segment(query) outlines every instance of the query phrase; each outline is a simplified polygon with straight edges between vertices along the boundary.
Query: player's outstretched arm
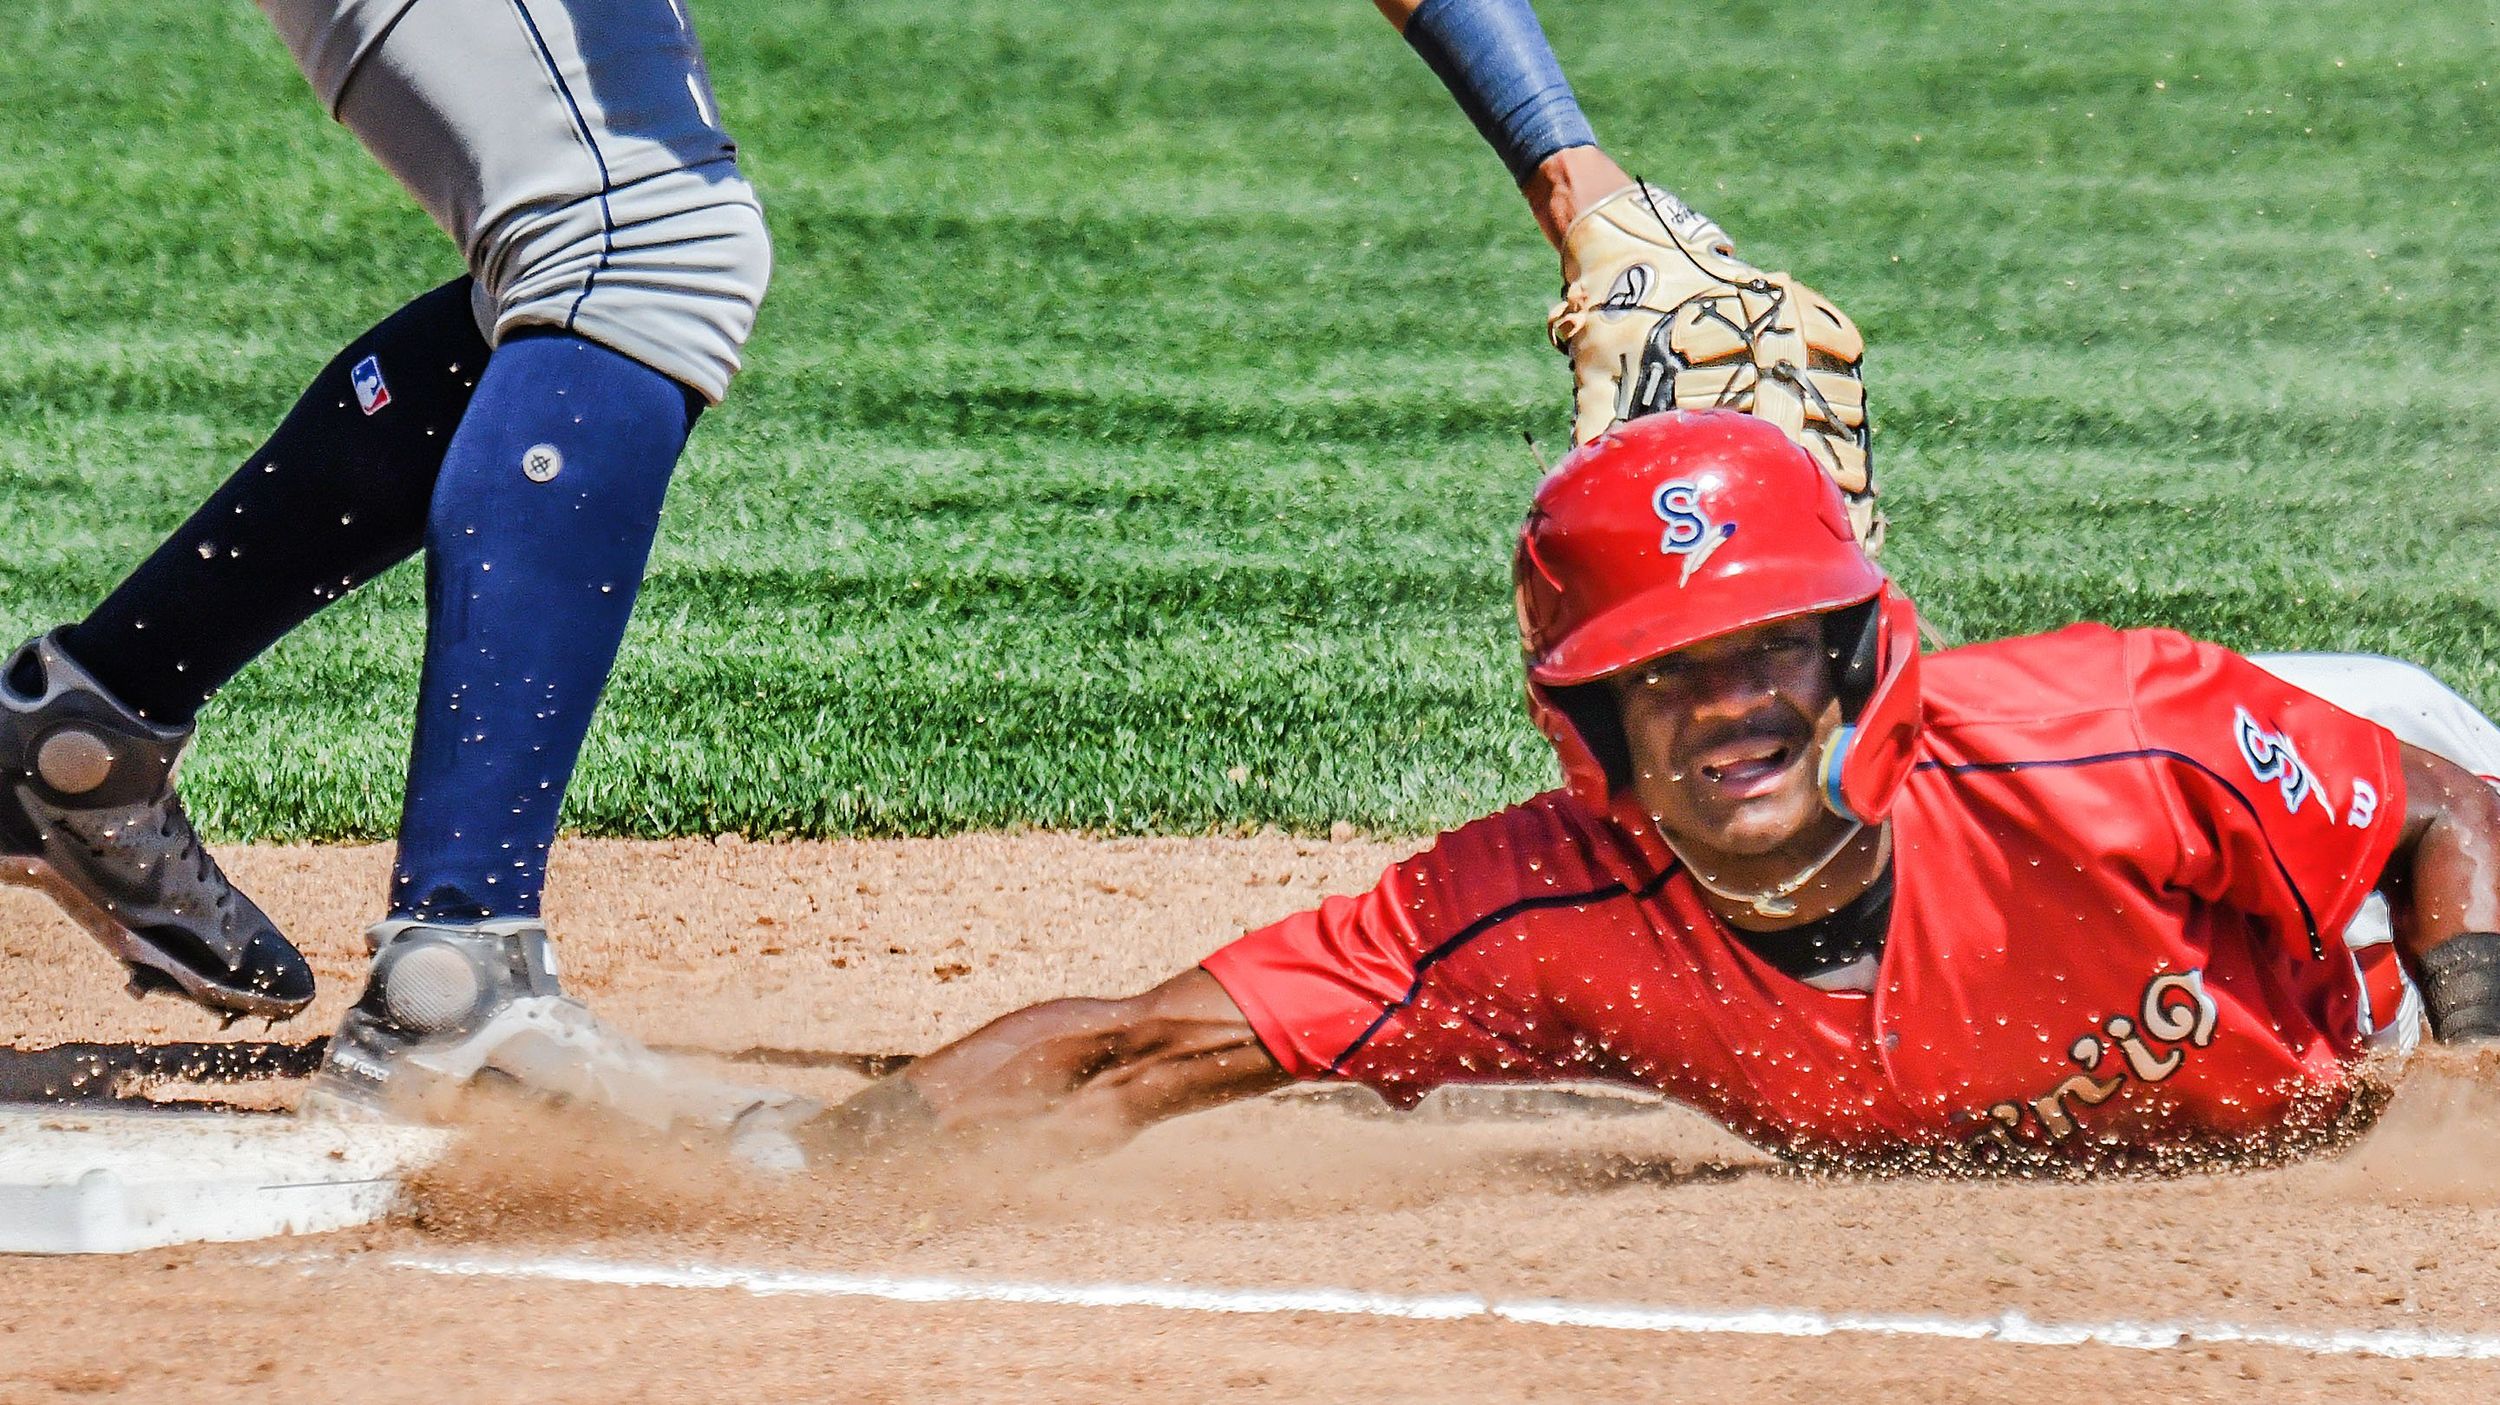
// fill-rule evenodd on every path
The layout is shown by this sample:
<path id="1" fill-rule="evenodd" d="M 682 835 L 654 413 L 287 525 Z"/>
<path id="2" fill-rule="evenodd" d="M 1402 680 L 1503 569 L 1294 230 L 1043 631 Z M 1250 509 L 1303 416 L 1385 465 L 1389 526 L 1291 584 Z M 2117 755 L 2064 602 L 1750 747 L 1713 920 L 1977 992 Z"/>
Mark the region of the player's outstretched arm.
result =
<path id="1" fill-rule="evenodd" d="M 1268 1091 L 1292 1081 L 1261 1045 L 1237 1006 L 1208 972 L 1195 967 L 1142 994 L 1123 1000 L 1062 999 L 1007 1014 L 818 1116 L 796 1131 L 811 1165 L 832 1165 L 935 1145 L 983 1147 L 1011 1143 L 1020 1151 L 1063 1160 L 1109 1151 L 1157 1121 Z"/>
<path id="2" fill-rule="evenodd" d="M 2408 744 L 2401 748 L 2407 800 L 2406 827 L 2380 885 L 2395 907 L 2399 947 L 2422 992 L 2434 1034 L 2445 1043 L 2500 1041 L 2500 791 L 2450 761 Z"/>

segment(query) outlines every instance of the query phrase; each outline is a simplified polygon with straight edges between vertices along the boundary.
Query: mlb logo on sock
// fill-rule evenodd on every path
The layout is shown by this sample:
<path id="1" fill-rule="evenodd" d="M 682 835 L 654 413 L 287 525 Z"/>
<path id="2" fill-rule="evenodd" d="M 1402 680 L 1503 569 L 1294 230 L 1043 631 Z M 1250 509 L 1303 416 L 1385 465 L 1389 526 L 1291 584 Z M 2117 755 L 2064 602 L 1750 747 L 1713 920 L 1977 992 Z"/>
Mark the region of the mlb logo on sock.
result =
<path id="1" fill-rule="evenodd" d="M 391 397 L 376 357 L 369 355 L 351 369 L 351 381 L 364 415 L 370 416 L 389 404 Z"/>

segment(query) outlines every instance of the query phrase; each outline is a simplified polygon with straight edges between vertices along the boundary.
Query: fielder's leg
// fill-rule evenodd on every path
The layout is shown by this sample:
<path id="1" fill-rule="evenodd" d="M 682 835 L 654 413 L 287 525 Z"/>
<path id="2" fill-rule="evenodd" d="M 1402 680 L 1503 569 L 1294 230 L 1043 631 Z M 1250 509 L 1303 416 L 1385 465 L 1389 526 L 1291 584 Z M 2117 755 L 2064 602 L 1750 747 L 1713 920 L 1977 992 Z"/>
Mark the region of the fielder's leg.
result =
<path id="1" fill-rule="evenodd" d="M 0 879 L 44 887 L 131 970 L 133 990 L 172 989 L 220 1013 L 287 1016 L 311 1000 L 313 975 L 294 949 L 205 852 L 174 791 L 174 774 L 201 705 L 253 657 L 316 611 L 415 550 L 443 453 L 487 356 L 469 313 L 470 283 L 464 278 L 418 298 L 348 345 L 318 375 L 268 441 L 85 620 L 26 643 L 0 675 Z"/>
<path id="2" fill-rule="evenodd" d="M 675 381 L 595 342 L 550 332 L 512 335 L 494 354 L 443 466 L 427 538 L 429 636 L 393 888 L 393 917 L 370 933 L 376 960 L 366 992 L 335 1035 L 309 1104 L 327 1111 L 439 1119 L 476 1075 L 489 1070 L 535 1093 L 583 1101 L 657 1128 L 686 1122 L 725 1130 L 739 1114 L 777 1095 L 696 1076 L 603 1025 L 563 992 L 538 909 L 563 795 L 631 612 L 670 475 L 699 403 Z"/>
<path id="3" fill-rule="evenodd" d="M 371 932 L 376 960 L 366 993 L 341 1027 L 310 1099 L 314 1107 L 395 1116 L 437 1116 L 466 1082 L 490 1069 L 541 1093 L 581 1099 L 654 1125 L 691 1121 L 720 1127 L 775 1094 L 703 1080 L 605 1027 L 562 991 L 538 906 L 562 798 L 630 613 L 673 467 L 700 406 L 724 393 L 762 292 L 770 257 L 753 197 L 718 126 L 693 33 L 673 0 L 416 0 L 383 32 L 365 33 L 359 7 L 279 0 L 271 11 L 334 111 L 461 246 L 476 277 L 478 321 L 497 345 L 437 481 L 428 527 L 428 643 L 390 919 Z"/>

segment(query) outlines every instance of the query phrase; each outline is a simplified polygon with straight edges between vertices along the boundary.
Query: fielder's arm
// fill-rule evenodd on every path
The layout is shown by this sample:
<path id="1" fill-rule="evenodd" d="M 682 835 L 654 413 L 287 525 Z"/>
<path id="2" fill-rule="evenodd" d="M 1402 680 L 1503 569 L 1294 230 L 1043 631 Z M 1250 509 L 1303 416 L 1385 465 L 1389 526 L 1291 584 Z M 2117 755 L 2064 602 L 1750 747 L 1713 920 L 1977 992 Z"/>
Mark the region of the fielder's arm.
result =
<path id="1" fill-rule="evenodd" d="M 1551 342 L 1571 359 L 1575 386 L 1573 443 L 1585 443 L 1623 420 L 1666 409 L 1734 408 L 1772 420 L 1818 460 L 1849 498 L 1854 528 L 1871 552 L 1881 544 L 1883 521 L 1875 506 L 1859 330 L 1827 300 L 1785 273 L 1769 273 L 1738 258 L 1724 230 L 1668 191 L 1635 181 L 1600 148 L 1535 15 L 1531 0 L 1374 0 L 1375 5 L 1433 71 L 1511 172 L 1546 239 L 1561 256 L 1564 290 L 1547 318 Z"/>
<path id="2" fill-rule="evenodd" d="M 2500 792 L 2453 762 L 2406 743 L 2400 747 L 2407 799 L 2404 831 L 2379 883 L 2393 909 L 2398 945 L 2421 990 L 2434 1034 L 2444 1042 L 2500 1040 Z"/>
<path id="3" fill-rule="evenodd" d="M 1510 169 L 1549 244 L 1562 251 L 1566 231 L 1586 211 L 1632 184 L 1632 178 L 1597 145 L 1527 0 L 1374 0 L 1378 9 L 1427 62 Z M 1420 26 L 1415 17 L 1429 8 Z"/>
<path id="4" fill-rule="evenodd" d="M 1247 1020 L 1211 974 L 1194 967 L 1142 994 L 1123 1000 L 1063 999 L 1019 1009 L 940 1049 L 803 1125 L 797 1133 L 812 1165 L 834 1164 L 934 1144 L 978 1147 L 1008 1142 L 1058 1160 L 1112 1150 L 1154 1122 L 1276 1089 L 1292 1081 L 1260 1044 Z"/>

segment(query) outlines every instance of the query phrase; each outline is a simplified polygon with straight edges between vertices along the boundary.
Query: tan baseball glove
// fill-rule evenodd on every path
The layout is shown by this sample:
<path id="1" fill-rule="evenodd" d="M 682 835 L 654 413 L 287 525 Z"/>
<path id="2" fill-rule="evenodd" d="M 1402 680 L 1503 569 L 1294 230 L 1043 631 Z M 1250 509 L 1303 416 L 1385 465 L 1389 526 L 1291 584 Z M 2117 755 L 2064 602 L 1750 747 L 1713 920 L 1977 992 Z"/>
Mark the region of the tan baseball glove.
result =
<path id="1" fill-rule="evenodd" d="M 1663 188 L 1638 181 L 1581 214 L 1564 235 L 1564 297 L 1548 317 L 1552 343 L 1571 358 L 1575 382 L 1574 443 L 1584 443 L 1626 419 L 1669 409 L 1734 408 L 1772 420 L 1813 456 L 1842 488 L 1862 543 L 1875 550 L 1884 532 L 1869 461 L 1869 425 L 1861 372 L 1863 341 L 1857 327 L 1828 300 L 1783 272 L 1766 273 L 1738 258 L 1722 229 Z"/>

